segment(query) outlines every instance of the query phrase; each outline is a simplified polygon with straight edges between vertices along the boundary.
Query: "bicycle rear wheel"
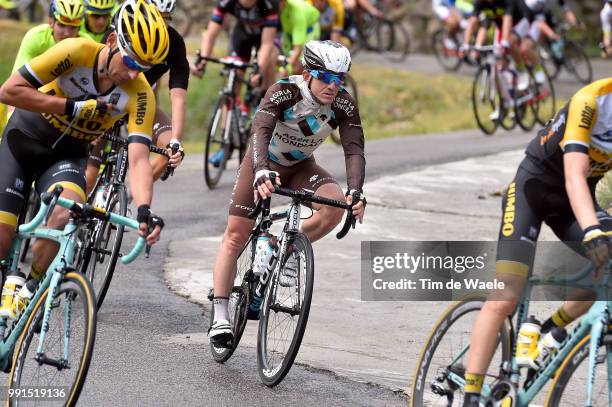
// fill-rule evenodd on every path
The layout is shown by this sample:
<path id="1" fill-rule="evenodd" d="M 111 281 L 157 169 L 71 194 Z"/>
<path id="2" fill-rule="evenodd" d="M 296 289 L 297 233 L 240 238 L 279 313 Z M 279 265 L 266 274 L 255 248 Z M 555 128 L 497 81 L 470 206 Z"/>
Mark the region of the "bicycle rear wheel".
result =
<path id="1" fill-rule="evenodd" d="M 389 49 L 385 49 L 385 57 L 392 62 L 404 62 L 410 52 L 411 41 L 408 31 L 399 20 L 397 21 L 389 21 L 391 28 L 393 31 L 393 41 L 392 45 Z"/>
<path id="2" fill-rule="evenodd" d="M 208 134 L 205 141 L 204 162 L 204 174 L 206 183 L 209 189 L 214 189 L 218 183 L 226 166 L 231 148 L 231 129 L 225 129 L 228 123 L 227 119 L 227 115 L 232 113 L 232 109 L 229 108 L 229 101 L 226 95 L 221 95 L 219 98 L 213 111 L 213 115 L 208 128 Z M 229 130 L 229 137 L 226 135 Z M 232 119 L 229 123 L 233 123 Z"/>
<path id="3" fill-rule="evenodd" d="M 540 101 L 538 95 L 537 86 L 531 70 L 528 72 L 529 78 L 528 88 L 523 91 L 519 91 L 516 87 L 514 90 L 515 94 L 515 115 L 518 125 L 525 131 L 531 131 L 538 119 L 538 115 L 540 110 L 539 103 Z"/>
<path id="4" fill-rule="evenodd" d="M 15 354 L 9 379 L 9 388 L 17 389 L 30 387 L 44 389 L 54 388 L 64 392 L 63 397 L 44 402 L 43 404 L 75 406 L 84 385 L 94 348 L 96 328 L 96 309 L 95 300 L 90 283 L 85 276 L 76 272 L 68 272 L 58 287 L 52 308 L 43 349 L 44 362 L 40 363 L 36 360 L 46 299 L 49 294 L 48 287 L 32 310 L 15 347 Z M 23 400 L 13 399 L 8 401 L 11 407 L 27 403 Z"/>
<path id="5" fill-rule="evenodd" d="M 552 81 L 555 80 L 559 74 L 560 68 L 560 63 L 556 58 L 552 50 L 549 42 L 547 41 L 546 43 L 539 46 L 539 54 L 541 62 Z"/>
<path id="6" fill-rule="evenodd" d="M 501 106 L 501 99 L 494 80 L 491 76 L 494 75 L 490 65 L 480 66 L 474 78 L 472 89 L 472 103 L 474 115 L 478 126 L 486 135 L 492 135 L 499 125 L 499 119 L 493 119 L 494 114 Z"/>
<path id="7" fill-rule="evenodd" d="M 314 261 L 312 247 L 305 234 L 297 233 L 293 239 L 293 251 L 276 267 L 276 271 L 271 280 L 266 291 L 259 323 L 257 347 L 257 361 L 260 378 L 265 385 L 271 387 L 280 383 L 289 371 L 298 352 L 307 323 L 312 296 L 314 273 Z M 280 285 L 279 276 L 289 256 L 294 256 L 298 271 L 295 286 L 291 287 L 284 287 Z"/>
<path id="8" fill-rule="evenodd" d="M 96 298 L 97 307 L 99 311 L 104 300 L 109 288 L 120 252 L 124 230 L 124 226 L 114 224 L 109 221 L 97 220 L 96 218 L 92 232 L 95 236 L 93 247 L 87 247 L 83 250 L 90 251 L 83 258 L 80 270 L 88 277 L 92 284 Z M 111 187 L 107 201 L 106 210 L 125 216 L 127 212 L 127 193 L 125 185 L 121 184 L 116 184 Z"/>
<path id="9" fill-rule="evenodd" d="M 570 352 L 562 363 L 560 368 L 557 372 L 549 389 L 545 405 L 550 407 L 563 406 L 584 406 L 586 401 L 586 390 L 589 379 L 589 349 L 591 336 L 589 335 L 581 340 Z M 608 353 L 612 351 L 609 346 L 599 346 L 595 368 L 595 372 L 592 397 L 593 406 L 610 406 L 612 402 L 608 387 Z"/>
<path id="10" fill-rule="evenodd" d="M 455 49 L 448 49 L 444 41 L 447 40 L 445 29 L 438 29 L 432 37 L 432 49 L 437 60 L 443 68 L 444 70 L 453 72 L 458 70 L 461 64 L 461 58 L 459 58 L 459 44 L 455 38 L 448 38 L 448 40 L 453 41 Z"/>
<path id="11" fill-rule="evenodd" d="M 554 87 L 551 79 L 545 72 L 546 78 L 544 82 L 540 84 L 536 83 L 537 87 L 537 98 L 538 102 L 537 111 L 537 120 L 541 125 L 545 125 L 549 120 L 553 118 L 556 113 L 556 99 Z"/>
<path id="12" fill-rule="evenodd" d="M 592 82 L 593 76 L 592 66 L 591 65 L 590 60 L 583 48 L 572 41 L 568 41 L 565 45 L 565 54 L 564 65 L 569 72 L 573 74 L 578 81 L 584 84 L 588 84 Z"/>
<path id="13" fill-rule="evenodd" d="M 253 265 L 256 243 L 256 239 L 252 236 L 243 249 L 237 261 L 237 271 L 235 279 L 235 285 L 232 289 L 229 300 L 229 314 L 234 336 L 233 344 L 230 348 L 219 347 L 210 343 L 211 354 L 216 362 L 221 363 L 225 362 L 232 356 L 240 341 L 247 322 L 247 313 L 250 300 L 252 297 L 251 289 L 255 286 L 255 282 L 253 272 Z M 214 307 L 211 303 L 210 322 L 214 321 Z"/>
<path id="14" fill-rule="evenodd" d="M 480 311 L 486 300 L 486 295 L 474 295 L 462 301 L 457 301 L 447 308 L 442 316 L 434 327 L 427 341 L 420 354 L 412 385 L 412 396 L 410 406 L 414 407 L 427 406 L 461 406 L 463 402 L 463 382 L 465 374 L 466 359 L 474 320 Z M 497 340 L 497 347 L 488 371 L 485 377 L 485 385 L 490 384 L 501 375 L 500 367 L 502 362 L 511 360 L 511 332 L 509 324 L 505 322 L 500 331 Z"/>

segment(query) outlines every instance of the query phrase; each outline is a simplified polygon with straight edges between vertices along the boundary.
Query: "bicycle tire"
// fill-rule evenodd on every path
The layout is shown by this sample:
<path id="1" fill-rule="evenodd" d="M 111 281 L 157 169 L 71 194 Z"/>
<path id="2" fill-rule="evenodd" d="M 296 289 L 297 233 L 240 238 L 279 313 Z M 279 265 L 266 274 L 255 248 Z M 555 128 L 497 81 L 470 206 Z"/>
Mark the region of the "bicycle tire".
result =
<path id="1" fill-rule="evenodd" d="M 248 308 L 254 287 L 253 272 L 252 273 L 256 242 L 256 238 L 252 236 L 244 247 L 237 261 L 237 271 L 235 281 L 239 281 L 240 285 L 234 286 L 230 295 L 229 306 L 230 322 L 233 328 L 234 338 L 231 348 L 218 347 L 210 343 L 211 354 L 216 362 L 221 363 L 225 362 L 232 356 L 240 341 L 247 322 L 247 314 Z M 211 305 L 210 318 L 210 322 L 214 321 L 214 306 Z"/>
<path id="2" fill-rule="evenodd" d="M 23 218 L 20 212 L 18 224 L 22 224 L 30 222 L 34 218 L 38 211 L 40 207 L 40 196 L 36 192 L 35 188 L 32 185 L 27 204 L 27 208 L 23 211 Z M 31 239 L 25 239 L 22 244 L 22 247 L 20 256 L 20 260 L 22 263 L 25 262 L 31 245 Z"/>
<path id="3" fill-rule="evenodd" d="M 544 44 L 540 45 L 539 50 L 539 55 L 543 66 L 546 71 L 551 79 L 551 80 L 555 80 L 558 76 L 560 70 L 560 66 L 559 62 L 555 57 L 553 52 L 549 40 Z"/>
<path id="4" fill-rule="evenodd" d="M 96 303 L 99 311 L 108 291 L 120 253 L 125 226 L 121 225 L 117 225 L 107 221 L 97 220 L 99 227 L 95 241 L 97 247 L 91 250 L 95 253 L 87 257 L 87 264 L 84 264 L 84 270 L 92 285 L 96 298 Z M 126 186 L 123 184 L 116 184 L 112 187 L 107 200 L 108 204 L 106 210 L 112 212 L 116 213 L 122 216 L 126 216 L 128 203 Z M 96 265 L 108 261 L 100 280 L 96 278 Z M 107 255 L 103 255 L 97 250 L 107 252 L 113 231 L 115 232 L 110 251 Z M 103 243 L 105 247 L 100 247 Z"/>
<path id="5" fill-rule="evenodd" d="M 299 269 L 295 287 L 282 287 L 279 282 L 280 270 L 284 265 L 285 259 L 277 266 L 266 291 L 259 321 L 257 347 L 257 362 L 259 377 L 266 386 L 271 387 L 278 385 L 284 378 L 291 368 L 299 349 L 307 323 L 312 296 L 314 273 L 314 258 L 311 244 L 305 235 L 298 233 L 293 238 L 293 251 L 291 255 L 299 254 Z M 288 310 L 299 313 L 295 322 L 296 315 L 287 314 L 286 320 L 293 320 L 296 324 L 291 338 L 287 337 L 278 341 L 283 348 L 285 343 L 290 343 L 286 351 L 280 351 L 270 346 L 275 338 L 274 332 L 269 339 L 270 328 L 275 328 L 279 326 L 276 322 L 275 316 Z M 292 289 L 296 291 L 296 287 L 300 292 L 302 286 L 305 292 L 297 294 L 298 303 L 290 307 L 282 302 L 284 298 L 293 302 Z M 279 328 L 279 334 L 287 333 L 287 329 Z M 278 364 L 273 363 L 280 354 L 282 357 Z M 281 297 L 285 292 L 289 294 L 286 298 Z M 303 298 L 300 302 L 300 294 Z M 302 265 L 304 274 L 302 276 Z"/>
<path id="6" fill-rule="evenodd" d="M 500 105 L 500 95 L 496 88 L 491 89 L 491 85 L 492 81 L 490 75 L 492 74 L 490 66 L 481 66 L 474 77 L 472 88 L 472 104 L 474 116 L 478 126 L 486 135 L 492 135 L 497 129 L 499 125 L 499 120 L 490 120 L 490 116 Z M 481 110 L 485 107 L 489 107 L 492 112 L 479 112 L 480 100 L 482 104 Z M 483 89 L 480 88 L 481 85 L 485 85 Z"/>
<path id="7" fill-rule="evenodd" d="M 509 96 L 511 99 L 504 102 L 504 97 L 500 96 L 500 118 L 499 123 L 500 127 L 508 131 L 513 130 L 518 124 L 515 111 L 516 101 L 516 92 L 514 91 L 516 88 L 516 75 L 512 73 L 512 84 L 505 83 L 508 89 L 512 89 Z M 496 90 L 498 94 L 503 95 L 501 88 L 501 74 L 496 82 Z M 506 81 L 505 77 L 503 80 Z"/>
<path id="8" fill-rule="evenodd" d="M 553 82 L 546 72 L 544 72 L 546 79 L 544 83 L 540 84 L 536 83 L 538 96 L 537 117 L 537 122 L 544 126 L 548 121 L 554 117 L 557 112 L 555 92 Z"/>
<path id="9" fill-rule="evenodd" d="M 91 286 L 87 278 L 80 273 L 74 272 L 67 272 L 58 288 L 53 310 L 60 310 L 62 304 L 74 301 L 75 297 L 80 297 L 81 301 L 77 302 L 76 306 L 82 305 L 84 325 L 83 334 L 83 352 L 79 359 L 77 374 L 69 387 L 65 404 L 67 407 L 76 405 L 87 375 L 94 349 L 97 322 L 95 299 Z M 58 386 L 57 377 L 61 371 L 73 371 L 73 369 L 64 369 L 60 370 L 56 367 L 45 364 L 39 365 L 32 354 L 36 352 L 38 344 L 38 337 L 44 311 L 46 299 L 49 293 L 49 288 L 47 288 L 30 313 L 19 338 L 16 343 L 15 352 L 9 379 L 9 388 L 17 388 L 29 386 L 23 383 L 24 377 L 24 370 L 45 367 L 53 371 L 51 382 L 44 385 L 45 388 Z M 78 336 L 75 332 L 74 316 L 75 312 L 74 305 L 70 305 L 70 311 L 65 311 L 71 316 L 69 337 L 71 345 L 75 343 Z M 45 345 L 60 344 L 60 352 L 64 352 L 64 344 L 61 339 L 56 342 L 53 341 L 51 336 L 55 326 L 64 325 L 50 323 Z M 8 400 L 8 406 L 19 406 L 19 400 Z M 44 379 L 45 375 L 35 374 L 33 378 Z M 65 323 L 66 315 L 60 315 L 58 319 Z M 50 348 L 45 348 L 45 356 L 49 357 Z M 42 383 L 30 384 L 30 386 L 35 385 L 40 387 Z M 70 355 L 76 354 L 71 350 Z M 29 357 L 26 355 L 32 350 Z M 78 365 L 74 362 L 73 367 Z M 51 318 L 55 318 L 52 313 Z"/>
<path id="10" fill-rule="evenodd" d="M 545 405 L 551 407 L 577 405 L 585 405 L 585 389 L 588 378 L 581 375 L 577 372 L 581 365 L 586 368 L 586 372 L 588 375 L 589 355 L 589 349 L 591 336 L 589 333 L 571 350 L 561 364 L 554 377 L 549 389 L 546 400 Z M 592 402 L 599 402 L 604 399 L 605 406 L 609 406 L 612 400 L 605 401 L 605 397 L 601 397 L 608 393 L 608 380 L 604 380 L 602 391 L 594 391 L 595 395 L 600 395 L 593 398 Z M 578 384 L 580 391 L 569 389 L 570 379 L 574 379 L 573 382 L 581 381 L 583 382 Z M 580 403 L 576 404 L 576 398 L 573 397 L 573 401 L 562 398 L 566 395 L 570 398 L 573 396 L 578 396 Z M 596 383 L 592 383 L 595 390 L 598 380 L 603 374 L 595 374 Z M 604 351 L 604 361 L 603 366 L 606 367 L 605 354 L 612 349 Z M 607 378 L 607 370 L 602 376 Z M 597 349 L 606 349 L 606 346 L 602 346 Z M 582 362 L 586 362 L 586 366 L 582 365 Z"/>
<path id="11" fill-rule="evenodd" d="M 593 77 L 593 70 L 588 56 L 582 47 L 578 45 L 573 41 L 568 40 L 565 45 L 564 59 L 563 63 L 566 68 L 577 80 L 583 84 L 591 84 Z M 584 71 L 579 68 L 584 66 Z"/>
<path id="12" fill-rule="evenodd" d="M 208 132 L 205 140 L 204 163 L 204 174 L 206 184 L 210 190 L 215 188 L 220 180 L 226 165 L 230 150 L 230 144 L 224 140 L 224 124 L 222 123 L 224 106 L 226 106 L 228 101 L 226 95 L 221 95 L 216 102 L 208 128 Z M 210 161 L 210 156 L 223 149 L 223 157 L 216 167 Z M 213 145 L 218 145 L 218 148 L 214 149 Z M 217 130 L 222 130 L 218 135 Z M 232 109 L 226 109 L 229 111 Z"/>
<path id="13" fill-rule="evenodd" d="M 451 330 L 458 320 L 471 313 L 479 312 L 486 300 L 486 296 L 482 294 L 477 294 L 451 304 L 444 312 L 432 330 L 420 354 L 414 376 L 413 383 L 411 387 L 411 396 L 410 406 L 419 407 L 424 405 L 433 406 L 441 405 L 450 406 L 461 406 L 464 401 L 455 399 L 455 392 L 463 392 L 462 388 L 443 375 L 451 371 L 459 376 L 465 372 L 465 364 L 461 363 L 466 354 L 463 339 L 457 339 L 462 332 L 471 335 L 472 321 L 467 321 L 464 326 L 457 328 L 457 332 Z M 490 366 L 501 366 L 501 362 L 510 360 L 512 347 L 511 330 L 508 320 L 504 321 L 498 340 L 498 350 L 495 355 L 502 360 L 498 363 L 491 362 Z M 432 366 L 433 357 L 442 353 L 441 345 L 445 337 L 452 337 L 453 341 L 461 342 L 460 351 L 451 352 L 443 358 L 439 366 Z M 435 383 L 437 389 L 443 389 L 452 393 L 444 398 L 431 389 Z M 461 355 L 463 351 L 463 356 L 457 360 L 457 364 L 450 366 L 449 362 Z M 486 379 L 490 379 L 496 375 L 491 372 L 487 372 Z M 439 397 L 440 403 L 435 403 L 435 399 Z M 431 372 L 431 377 L 426 373 Z M 449 396 L 452 398 L 449 402 Z"/>
<path id="14" fill-rule="evenodd" d="M 529 82 L 527 89 L 521 92 L 516 88 L 514 89 L 515 95 L 515 104 L 514 108 L 516 120 L 520 128 L 526 131 L 531 131 L 538 121 L 539 107 L 539 93 L 532 70 L 528 70 Z M 532 97 L 533 90 L 537 91 Z M 522 102 L 520 101 L 524 98 L 527 98 Z"/>
<path id="15" fill-rule="evenodd" d="M 410 53 L 411 45 L 411 39 L 408 31 L 399 20 L 397 21 L 390 21 L 393 31 L 393 42 L 392 47 L 384 52 L 385 56 L 389 61 L 399 63 L 404 62 Z"/>
<path id="16" fill-rule="evenodd" d="M 432 35 L 432 40 L 431 47 L 438 63 L 440 64 L 445 71 L 454 72 L 458 70 L 462 61 L 458 54 L 459 45 L 454 37 L 453 40 L 458 48 L 454 51 L 456 55 L 453 56 L 447 48 L 444 43 L 446 32 L 444 29 L 439 29 Z"/>

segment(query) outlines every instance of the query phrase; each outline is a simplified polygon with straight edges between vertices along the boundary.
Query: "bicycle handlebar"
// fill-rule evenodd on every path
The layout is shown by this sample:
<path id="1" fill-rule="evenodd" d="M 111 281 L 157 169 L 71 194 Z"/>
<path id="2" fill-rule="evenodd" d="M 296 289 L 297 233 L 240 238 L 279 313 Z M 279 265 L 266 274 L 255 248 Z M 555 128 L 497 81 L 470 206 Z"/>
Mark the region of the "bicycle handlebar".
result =
<path id="1" fill-rule="evenodd" d="M 115 135 L 110 132 L 103 135 L 102 138 L 105 140 L 122 145 L 126 149 L 128 145 L 128 141 L 121 137 Z M 150 152 L 164 156 L 169 158 L 168 154 L 165 148 L 160 148 L 155 145 L 151 144 L 149 147 Z"/>
<path id="2" fill-rule="evenodd" d="M 352 212 L 352 209 L 355 204 L 360 201 L 360 193 L 358 192 L 353 193 L 353 204 L 348 204 L 345 202 L 332 199 L 316 195 L 311 191 L 304 189 L 295 190 L 276 186 L 273 193 L 289 197 L 298 202 L 311 202 L 343 209 L 347 210 L 348 213 L 341 231 L 336 234 L 337 239 L 341 239 L 346 236 L 350 228 L 355 228 L 356 223 L 356 219 Z M 247 215 L 251 219 L 255 219 L 261 212 L 265 208 L 269 208 L 270 203 L 270 199 L 259 199 L 255 208 Z"/>
<path id="3" fill-rule="evenodd" d="M 199 64 L 203 60 L 221 64 L 231 69 L 239 69 L 243 70 L 251 67 L 254 71 L 258 71 L 258 66 L 257 62 L 245 62 L 238 59 L 221 58 L 217 58 L 208 56 L 202 56 L 199 50 L 197 50 L 196 54 L 195 65 Z"/>
<path id="4" fill-rule="evenodd" d="M 89 204 L 82 204 L 60 196 L 63 190 L 60 185 L 56 185 L 54 189 L 50 192 L 46 192 L 41 195 L 41 205 L 39 210 L 33 220 L 28 223 L 19 226 L 19 232 L 25 233 L 34 231 L 42 222 L 44 218 L 48 217 L 56 204 L 68 209 L 81 218 L 93 218 L 105 220 L 137 230 L 139 230 L 139 223 L 134 219 L 117 214 L 113 212 L 108 212 L 104 209 L 95 207 Z M 139 236 L 135 245 L 130 253 L 122 256 L 121 261 L 123 264 L 127 264 L 135 260 L 144 248 L 146 241 L 144 237 Z"/>

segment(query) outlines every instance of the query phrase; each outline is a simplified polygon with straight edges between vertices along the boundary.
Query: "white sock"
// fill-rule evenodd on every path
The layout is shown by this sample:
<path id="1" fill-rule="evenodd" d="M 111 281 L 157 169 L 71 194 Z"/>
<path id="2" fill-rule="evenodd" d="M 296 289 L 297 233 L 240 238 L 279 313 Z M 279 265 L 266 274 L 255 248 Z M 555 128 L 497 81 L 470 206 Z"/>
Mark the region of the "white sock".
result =
<path id="1" fill-rule="evenodd" d="M 228 312 L 229 299 L 226 297 L 214 297 L 213 301 L 214 311 L 214 319 L 213 323 L 223 319 L 229 321 L 229 310 Z"/>

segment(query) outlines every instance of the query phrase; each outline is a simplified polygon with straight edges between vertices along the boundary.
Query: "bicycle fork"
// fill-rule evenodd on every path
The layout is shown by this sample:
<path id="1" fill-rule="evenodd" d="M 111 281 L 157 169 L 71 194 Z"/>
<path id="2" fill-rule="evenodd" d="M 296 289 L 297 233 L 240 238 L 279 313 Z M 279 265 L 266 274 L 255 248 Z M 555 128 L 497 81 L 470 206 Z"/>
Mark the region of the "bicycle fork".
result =
<path id="1" fill-rule="evenodd" d="M 45 339 L 49 329 L 49 323 L 51 311 L 54 307 L 54 303 L 57 295 L 57 291 L 66 269 L 66 261 L 62 259 L 63 265 L 57 267 L 51 279 L 49 293 L 45 301 L 45 308 L 43 316 L 41 332 L 35 358 L 39 365 L 46 364 L 56 367 L 59 371 L 70 367 L 68 363 L 70 340 L 70 334 L 71 302 L 68 301 L 65 318 L 64 329 L 64 341 L 63 358 L 59 360 L 49 358 L 45 355 L 44 348 Z"/>

